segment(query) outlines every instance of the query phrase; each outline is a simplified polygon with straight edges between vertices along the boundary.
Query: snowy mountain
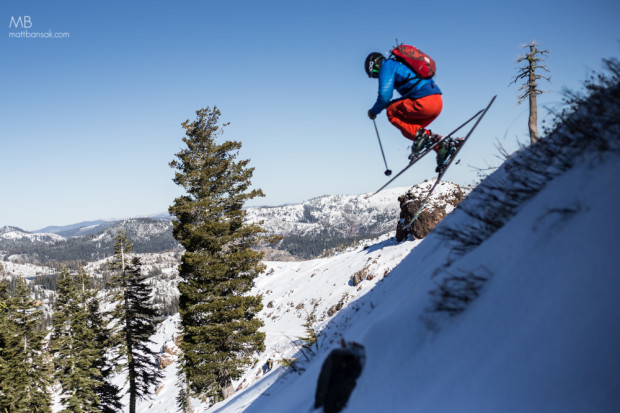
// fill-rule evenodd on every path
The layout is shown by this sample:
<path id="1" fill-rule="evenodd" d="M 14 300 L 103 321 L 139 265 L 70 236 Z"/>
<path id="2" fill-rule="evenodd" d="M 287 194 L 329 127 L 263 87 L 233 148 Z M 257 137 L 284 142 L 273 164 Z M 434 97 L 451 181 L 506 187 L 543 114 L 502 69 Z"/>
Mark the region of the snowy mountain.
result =
<path id="1" fill-rule="evenodd" d="M 0 240 L 26 241 L 44 243 L 48 244 L 57 241 L 63 240 L 63 237 L 55 234 L 49 233 L 37 234 L 28 232 L 16 227 L 5 226 L 5 227 L 0 228 Z"/>
<path id="2" fill-rule="evenodd" d="M 620 201 L 618 186 L 610 185 L 620 173 L 620 157 L 611 153 L 595 163 L 586 161 L 555 179 L 518 210 L 506 224 L 469 253 L 462 255 L 437 230 L 424 239 L 397 244 L 393 239 L 379 239 L 332 257 L 293 263 L 268 262 L 268 271 L 259 277 L 253 293 L 263 294 L 265 307 L 261 313 L 267 335 L 266 351 L 258 355 L 256 365 L 234 384 L 238 391 L 234 396 L 210 408 L 196 399 L 194 412 L 272 412 L 311 411 L 321 365 L 331 350 L 338 347 L 341 339 L 363 345 L 367 361 L 345 411 L 352 412 L 543 412 L 614 412 L 619 408 L 620 364 L 620 280 L 617 275 L 613 240 L 620 227 L 614 208 Z M 141 405 L 140 411 L 157 413 L 176 412 L 175 362 L 167 367 L 160 395 Z M 461 207 L 443 221 L 438 229 L 457 228 L 470 224 L 470 217 Z M 312 327 L 319 339 L 309 348 L 303 348 L 309 334 L 305 325 L 310 316 L 314 316 Z M 167 323 L 168 336 L 160 333 L 160 347 L 176 333 Z M 481 187 L 464 203 L 481 201 Z M 450 298 L 445 291 L 452 291 L 455 311 L 447 311 Z M 295 370 L 282 365 L 289 359 L 297 359 Z M 356 274 L 363 274 L 360 284 L 352 282 Z M 503 170 L 488 183 L 498 182 Z"/>
<path id="3" fill-rule="evenodd" d="M 85 236 L 97 233 L 117 224 L 120 221 L 116 220 L 107 221 L 105 220 L 99 220 L 95 221 L 90 221 L 82 222 L 65 226 L 50 226 L 32 232 L 37 233 L 51 233 L 59 235 L 66 238 L 80 236 Z"/>
<path id="4" fill-rule="evenodd" d="M 257 361 L 233 386 L 238 390 L 232 397 L 209 408 L 205 401 L 193 400 L 194 412 L 314 412 L 316 390 L 323 363 L 335 348 L 355 348 L 362 369 L 343 412 L 616 412 L 620 410 L 620 282 L 615 255 L 620 222 L 616 210 L 620 200 L 620 139 L 618 86 L 612 98 L 591 101 L 560 125 L 554 134 L 511 157 L 499 170 L 484 181 L 424 241 L 407 241 L 397 245 L 393 239 L 379 239 L 332 257 L 293 263 L 268 263 L 269 270 L 257 279 L 254 293 L 263 294 L 265 306 L 261 313 L 267 338 L 267 349 L 257 356 Z M 155 413 L 176 412 L 175 361 L 165 369 L 166 378 L 154 399 L 141 405 L 139 410 Z M 161 345 L 174 335 L 173 319 L 158 336 Z"/>
<path id="5" fill-rule="evenodd" d="M 315 235 L 327 231 L 332 231 L 347 235 L 355 235 L 361 232 L 375 232 L 384 233 L 390 230 L 394 223 L 394 217 L 398 215 L 399 209 L 396 198 L 407 190 L 407 188 L 395 188 L 384 192 L 373 198 L 365 200 L 363 195 L 335 195 L 318 197 L 300 204 L 272 207 L 251 208 L 247 210 L 248 221 L 252 222 L 263 221 L 263 225 L 270 233 L 275 234 Z"/>
<path id="6" fill-rule="evenodd" d="M 434 181 L 426 181 L 418 185 L 385 190 L 369 199 L 364 198 L 369 194 L 322 196 L 299 204 L 274 207 L 248 208 L 248 222 L 263 222 L 262 226 L 270 233 L 284 236 L 278 248 L 286 251 L 295 256 L 307 258 L 317 256 L 326 250 L 359 240 L 377 237 L 395 229 L 400 213 L 398 197 L 408 192 L 418 194 L 425 193 Z M 441 182 L 430 201 L 431 207 L 443 209 L 449 213 L 460 200 L 470 189 L 448 182 Z"/>
<path id="7" fill-rule="evenodd" d="M 388 189 L 383 191 L 371 198 L 365 199 L 366 194 L 358 195 L 343 195 L 325 196 L 312 199 L 301 204 L 273 207 L 248 208 L 248 221 L 252 222 L 263 221 L 263 225 L 271 234 L 283 234 L 312 235 L 330 231 L 346 235 L 358 236 L 362 233 L 378 235 L 394 230 L 400 210 L 397 198 L 409 191 L 420 193 L 425 192 L 434 181 L 426 181 L 413 187 L 404 187 Z M 459 185 L 448 182 L 441 182 L 431 203 L 437 207 L 453 207 L 446 202 L 448 196 L 462 189 Z"/>
<path id="8" fill-rule="evenodd" d="M 413 187 L 396 188 L 384 191 L 369 199 L 364 199 L 365 195 L 339 195 L 318 197 L 299 204 L 274 207 L 255 207 L 247 209 L 247 219 L 251 222 L 263 221 L 263 225 L 269 233 L 283 236 L 284 240 L 277 246 L 277 251 L 267 250 L 268 257 L 282 259 L 294 257 L 305 258 L 317 256 L 326 250 L 360 240 L 379 236 L 394 229 L 398 220 L 400 209 L 397 198 L 408 191 L 422 193 L 433 181 L 427 181 Z M 163 214 L 155 218 L 137 218 L 118 221 L 93 221 L 58 227 L 48 227 L 33 233 L 12 227 L 0 227 L 0 260 L 43 264 L 53 261 L 77 260 L 92 261 L 101 259 L 111 254 L 114 237 L 121 228 L 134 242 L 136 252 L 147 253 L 162 252 L 178 248 L 177 242 L 173 239 L 170 215 Z M 449 212 L 463 195 L 471 189 L 442 181 L 430 203 Z"/>
<path id="9" fill-rule="evenodd" d="M 104 229 L 89 235 L 67 237 L 52 233 L 31 233 L 12 227 L 6 227 L 0 228 L 0 261 L 8 261 L 19 263 L 46 264 L 53 261 L 68 261 L 73 260 L 94 261 L 112 255 L 114 239 L 121 229 L 134 241 L 134 250 L 141 253 L 166 251 L 177 248 L 178 244 L 171 235 L 171 222 L 167 220 L 144 218 L 138 218 L 116 222 L 112 225 L 104 224 Z M 85 228 L 76 226 L 75 230 L 79 231 Z"/>

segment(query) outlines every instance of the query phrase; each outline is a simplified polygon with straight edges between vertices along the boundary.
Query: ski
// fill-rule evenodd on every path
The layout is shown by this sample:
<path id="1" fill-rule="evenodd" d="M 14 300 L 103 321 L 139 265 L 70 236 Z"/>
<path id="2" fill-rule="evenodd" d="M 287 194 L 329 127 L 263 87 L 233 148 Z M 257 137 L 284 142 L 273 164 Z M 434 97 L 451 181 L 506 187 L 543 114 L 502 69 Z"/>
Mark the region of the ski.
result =
<path id="1" fill-rule="evenodd" d="M 437 186 L 445 174 L 448 168 L 457 156 L 460 151 L 489 109 L 493 103 L 497 96 L 494 96 L 489 103 L 486 108 L 479 112 L 480 115 L 477 120 L 468 133 L 465 137 L 462 143 L 451 156 L 446 164 L 444 164 L 442 168 L 439 172 L 436 181 L 430 189 L 420 205 L 420 206 L 414 215 L 411 220 L 403 229 L 408 232 L 411 227 L 416 220 L 424 209 L 434 190 Z"/>
<path id="2" fill-rule="evenodd" d="M 479 116 L 485 111 L 482 109 L 447 135 L 443 137 L 420 153 L 413 159 L 410 162 L 407 166 L 406 166 L 377 190 L 373 193 L 369 195 L 364 197 L 365 200 L 375 195 L 384 189 L 412 166 L 419 160 L 427 154 L 433 150 L 445 140 L 449 138 L 461 129 Z"/>

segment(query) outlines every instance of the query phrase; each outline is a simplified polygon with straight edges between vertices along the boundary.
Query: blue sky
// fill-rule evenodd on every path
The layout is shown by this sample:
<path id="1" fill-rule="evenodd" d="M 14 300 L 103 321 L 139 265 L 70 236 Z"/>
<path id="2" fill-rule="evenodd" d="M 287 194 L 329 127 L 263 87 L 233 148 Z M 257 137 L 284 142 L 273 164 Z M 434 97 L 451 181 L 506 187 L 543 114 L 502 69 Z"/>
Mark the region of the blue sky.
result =
<path id="1" fill-rule="evenodd" d="M 438 61 L 437 81 L 444 94 L 444 110 L 430 128 L 439 133 L 446 133 L 498 95 L 498 100 L 461 154 L 461 163 L 452 167 L 445 179 L 464 184 L 477 182 L 476 169 L 498 164 L 497 141 L 512 151 L 527 140 L 527 104 L 517 105 L 518 86 L 508 86 L 517 69 L 515 60 L 523 51 L 519 46 L 535 40 L 550 53 L 546 60 L 553 82 L 540 85 L 550 92 L 539 97 L 539 120 L 549 119 L 548 110 L 560 108 L 564 88 L 578 89 L 591 70 L 601 69 L 601 59 L 620 55 L 620 3 L 616 0 L 537 0 L 508 4 L 504 2 L 442 0 L 423 6 L 413 1 L 372 2 L 366 1 L 134 1 L 4 0 L 0 6 L 0 16 L 4 21 L 0 139 L 0 226 L 13 225 L 29 230 L 102 218 L 118 218 L 164 212 L 181 191 L 172 181 L 173 171 L 168 165 L 182 146 L 182 121 L 194 118 L 196 109 L 216 105 L 222 112 L 221 121 L 230 123 L 223 138 L 242 141 L 241 158 L 250 159 L 255 170 L 253 184 L 268 195 L 251 204 L 272 205 L 300 201 L 326 194 L 355 194 L 373 191 L 385 181 L 384 166 L 372 123 L 365 114 L 376 98 L 377 84 L 363 73 L 363 59 L 372 51 L 388 52 L 396 40 L 418 46 Z M 406 164 L 409 144 L 381 113 L 377 122 L 390 169 L 397 170 Z M 28 15 L 29 32 L 69 33 L 68 39 L 9 39 L 9 33 L 18 31 L 10 21 Z M 413 185 L 433 176 L 434 162 L 430 156 L 395 182 L 395 186 Z"/>

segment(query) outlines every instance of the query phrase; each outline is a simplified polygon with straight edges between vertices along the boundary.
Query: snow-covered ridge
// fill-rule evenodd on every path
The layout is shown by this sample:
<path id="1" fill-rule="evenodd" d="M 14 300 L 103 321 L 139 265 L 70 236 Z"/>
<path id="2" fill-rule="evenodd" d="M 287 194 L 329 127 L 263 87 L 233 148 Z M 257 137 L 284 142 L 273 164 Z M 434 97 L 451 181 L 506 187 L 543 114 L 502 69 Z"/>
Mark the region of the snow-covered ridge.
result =
<path id="1" fill-rule="evenodd" d="M 133 231 L 137 237 L 144 238 L 154 234 L 159 234 L 169 231 L 171 227 L 170 220 L 166 219 L 138 218 L 131 219 L 92 224 L 81 226 L 71 225 L 66 227 L 53 227 L 55 232 L 28 232 L 16 227 L 7 226 L 0 228 L 0 239 L 10 240 L 11 239 L 28 239 L 34 241 L 61 241 L 71 238 L 77 238 L 92 235 L 99 232 L 99 237 L 93 239 L 99 240 L 111 233 L 117 233 L 121 228 L 125 231 Z M 69 233 L 71 235 L 60 235 Z"/>
<path id="2" fill-rule="evenodd" d="M 270 233 L 283 234 L 294 233 L 298 235 L 305 235 L 319 232 L 327 228 L 354 228 L 359 229 L 360 226 L 376 225 L 377 222 L 384 222 L 388 216 L 397 218 L 399 209 L 396 198 L 408 188 L 397 188 L 388 190 L 366 201 L 363 195 L 334 195 L 318 197 L 299 204 L 274 207 L 267 207 L 247 208 L 247 222 L 254 222 L 263 221 L 263 225 Z"/>
<path id="3" fill-rule="evenodd" d="M 290 258 L 290 254 L 298 258 L 317 256 L 325 250 L 360 239 L 376 237 L 395 229 L 400 213 L 398 197 L 409 191 L 419 194 L 428 189 L 433 181 L 427 181 L 417 186 L 388 189 L 366 200 L 364 195 L 335 195 L 318 197 L 299 204 L 271 207 L 252 207 L 247 209 L 247 222 L 263 222 L 263 226 L 270 234 L 293 237 L 290 244 L 283 243 L 272 256 L 278 259 Z M 56 233 L 31 233 L 12 227 L 0 228 L 0 259 L 42 263 L 50 261 L 79 260 L 93 261 L 111 255 L 111 247 L 118 231 L 122 229 L 135 244 L 136 252 L 160 252 L 178 248 L 178 243 L 173 239 L 171 218 L 167 216 L 163 218 L 136 218 L 119 221 L 94 221 L 60 227 L 48 227 Z M 441 182 L 430 202 L 430 207 L 442 207 L 448 212 L 453 208 L 450 196 L 455 193 L 465 193 L 469 190 L 448 182 Z M 308 237 L 313 239 L 307 243 Z"/>
<path id="4" fill-rule="evenodd" d="M 141 218 L 121 221 L 111 226 L 105 223 L 105 228 L 99 232 L 84 236 L 73 236 L 65 237 L 57 234 L 31 233 L 10 227 L 4 227 L 0 232 L 0 260 L 24 263 L 28 262 L 45 264 L 51 261 L 62 261 L 79 260 L 92 261 L 104 258 L 113 254 L 113 243 L 119 231 L 124 231 L 134 244 L 134 250 L 141 253 L 152 252 L 159 252 L 177 249 L 179 245 L 172 236 L 172 224 L 170 220 Z M 79 232 L 79 228 L 74 230 Z"/>
<path id="5" fill-rule="evenodd" d="M 16 227 L 5 226 L 5 227 L 0 228 L 0 239 L 11 240 L 29 240 L 33 242 L 38 242 L 47 243 L 64 240 L 64 237 L 55 234 L 47 233 L 31 233 L 20 229 Z"/>
<path id="6" fill-rule="evenodd" d="M 370 198 L 364 199 L 369 194 L 353 195 L 334 195 L 318 197 L 300 204 L 271 207 L 248 208 L 247 213 L 247 221 L 252 222 L 263 221 L 263 226 L 271 233 L 283 235 L 289 234 L 302 235 L 311 235 L 326 231 L 332 231 L 339 232 L 344 235 L 352 235 L 360 233 L 369 234 L 375 236 L 393 230 L 396 226 L 400 212 L 398 197 L 409 191 L 419 194 L 427 191 L 434 181 L 426 181 L 419 185 L 387 189 Z M 449 182 L 441 182 L 435 193 L 431 199 L 430 204 L 445 207 L 448 212 L 454 207 L 445 201 L 456 191 L 468 192 L 470 188 L 461 188 L 457 185 Z"/>
<path id="7" fill-rule="evenodd" d="M 9 261 L 0 261 L 0 265 L 2 266 L 2 270 L 0 273 L 0 278 L 5 277 L 32 277 L 44 275 L 49 275 L 54 274 L 55 270 L 49 267 L 42 266 L 26 263 L 17 263 Z"/>

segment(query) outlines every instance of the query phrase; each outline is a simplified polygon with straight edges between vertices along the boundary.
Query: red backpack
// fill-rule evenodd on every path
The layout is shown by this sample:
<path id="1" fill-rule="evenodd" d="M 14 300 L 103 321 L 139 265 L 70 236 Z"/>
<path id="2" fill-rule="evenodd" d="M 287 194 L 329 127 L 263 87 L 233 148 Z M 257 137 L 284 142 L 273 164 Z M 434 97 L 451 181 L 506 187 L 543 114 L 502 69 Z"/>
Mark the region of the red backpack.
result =
<path id="1" fill-rule="evenodd" d="M 413 46 L 407 45 L 399 45 L 392 50 L 391 54 L 399 61 L 403 63 L 416 73 L 416 77 L 424 79 L 430 79 L 436 74 L 436 66 L 435 61 L 423 52 Z"/>

